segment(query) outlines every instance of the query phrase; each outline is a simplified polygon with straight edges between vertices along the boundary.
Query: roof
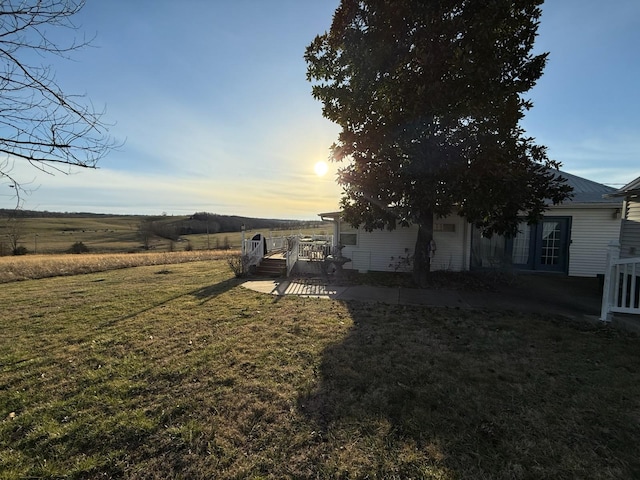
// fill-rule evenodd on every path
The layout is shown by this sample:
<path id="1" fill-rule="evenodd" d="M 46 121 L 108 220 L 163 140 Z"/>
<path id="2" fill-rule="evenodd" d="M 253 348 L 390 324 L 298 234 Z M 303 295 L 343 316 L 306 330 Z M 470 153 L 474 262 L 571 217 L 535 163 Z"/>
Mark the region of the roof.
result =
<path id="1" fill-rule="evenodd" d="M 322 220 L 328 219 L 335 220 L 339 218 L 342 214 L 341 210 L 336 212 L 332 212 L 322 213 L 317 214 L 321 217 Z"/>
<path id="2" fill-rule="evenodd" d="M 608 196 L 613 197 L 625 197 L 635 195 L 640 195 L 640 177 L 639 177 L 629 183 L 618 190 L 608 195 Z"/>
<path id="3" fill-rule="evenodd" d="M 613 204 L 620 203 L 620 199 L 610 197 L 617 189 L 562 171 L 558 173 L 563 177 L 567 179 L 567 184 L 573 188 L 573 197 L 563 203 L 564 205 L 575 204 Z"/>
<path id="4" fill-rule="evenodd" d="M 562 171 L 558 171 L 558 175 L 566 178 L 568 185 L 572 187 L 573 191 L 573 196 L 569 199 L 564 201 L 561 205 L 565 206 L 572 206 L 582 204 L 596 206 L 603 206 L 610 205 L 613 207 L 622 203 L 619 197 L 640 191 L 640 177 L 618 191 L 616 189 L 585 178 Z M 338 211 L 318 214 L 323 220 L 326 219 L 336 220 L 341 216 L 342 212 Z M 622 193 L 618 193 L 629 187 L 637 189 L 630 192 Z"/>

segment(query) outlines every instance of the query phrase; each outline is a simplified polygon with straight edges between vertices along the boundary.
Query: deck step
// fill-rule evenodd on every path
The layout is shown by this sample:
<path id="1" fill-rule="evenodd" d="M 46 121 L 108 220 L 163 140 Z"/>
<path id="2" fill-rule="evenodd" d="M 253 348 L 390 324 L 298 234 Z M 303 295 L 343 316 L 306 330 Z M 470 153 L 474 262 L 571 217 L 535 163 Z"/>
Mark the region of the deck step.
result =
<path id="1" fill-rule="evenodd" d="M 255 274 L 258 276 L 269 277 L 281 277 L 286 276 L 286 260 L 278 258 L 264 258 L 258 266 L 257 266 Z"/>

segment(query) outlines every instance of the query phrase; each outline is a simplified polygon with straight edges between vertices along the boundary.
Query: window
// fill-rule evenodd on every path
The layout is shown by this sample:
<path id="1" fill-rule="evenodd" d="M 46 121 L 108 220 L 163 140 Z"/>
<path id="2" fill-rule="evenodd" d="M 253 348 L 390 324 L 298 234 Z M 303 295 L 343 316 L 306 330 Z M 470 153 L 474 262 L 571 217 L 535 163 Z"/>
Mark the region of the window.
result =
<path id="1" fill-rule="evenodd" d="M 530 248 L 531 240 L 531 226 L 523 222 L 521 222 L 519 228 L 517 235 L 513 238 L 512 259 L 513 264 L 522 265 L 529 263 Z"/>
<path id="2" fill-rule="evenodd" d="M 349 246 L 353 246 L 357 245 L 357 233 L 341 233 L 340 236 L 340 245 Z"/>

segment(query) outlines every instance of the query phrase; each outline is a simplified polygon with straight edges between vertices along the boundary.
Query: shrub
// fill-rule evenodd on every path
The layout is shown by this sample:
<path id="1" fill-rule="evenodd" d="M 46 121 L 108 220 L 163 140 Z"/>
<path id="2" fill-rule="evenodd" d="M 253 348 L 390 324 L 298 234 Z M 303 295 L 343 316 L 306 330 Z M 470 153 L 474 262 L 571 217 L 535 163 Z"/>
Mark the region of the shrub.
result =
<path id="1" fill-rule="evenodd" d="M 68 252 L 74 254 L 78 254 L 87 253 L 91 250 L 82 242 L 76 242 L 69 248 Z"/>
<path id="2" fill-rule="evenodd" d="M 412 270 L 415 255 L 410 252 L 408 248 L 405 248 L 405 256 L 401 255 L 396 257 L 392 256 L 390 265 L 388 266 L 394 268 L 394 272 L 402 271 L 406 272 Z"/>
<path id="3" fill-rule="evenodd" d="M 14 256 L 25 255 L 29 252 L 28 251 L 26 247 L 22 246 L 16 246 L 18 247 L 14 248 L 12 252 Z"/>
<path id="4" fill-rule="evenodd" d="M 231 255 L 227 257 L 227 262 L 229 266 L 233 272 L 236 278 L 241 278 L 246 276 L 248 272 L 248 263 L 249 257 L 246 255 L 237 254 L 235 255 Z"/>

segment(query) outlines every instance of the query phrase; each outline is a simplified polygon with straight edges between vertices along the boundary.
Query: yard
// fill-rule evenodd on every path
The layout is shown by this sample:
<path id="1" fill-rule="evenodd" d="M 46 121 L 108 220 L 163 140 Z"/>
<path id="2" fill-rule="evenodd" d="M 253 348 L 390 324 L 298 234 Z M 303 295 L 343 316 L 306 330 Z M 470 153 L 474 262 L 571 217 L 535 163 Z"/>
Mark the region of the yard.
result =
<path id="1" fill-rule="evenodd" d="M 88 274 L 5 283 L 0 286 L 0 478 L 126 478 L 130 479 L 349 478 L 517 479 L 564 478 L 616 479 L 640 477 L 640 338 L 558 317 L 488 311 L 412 307 L 262 295 L 242 288 L 221 259 L 180 264 L 143 266 Z"/>

